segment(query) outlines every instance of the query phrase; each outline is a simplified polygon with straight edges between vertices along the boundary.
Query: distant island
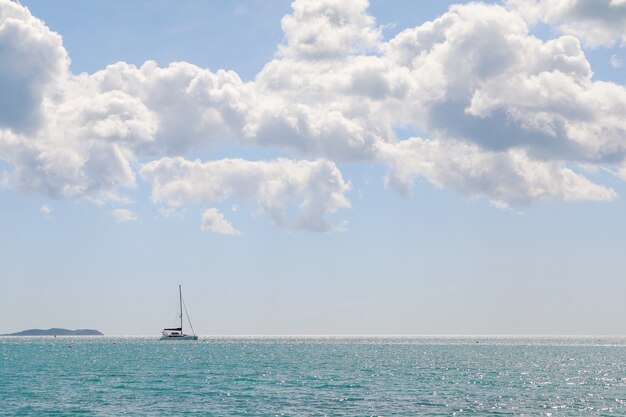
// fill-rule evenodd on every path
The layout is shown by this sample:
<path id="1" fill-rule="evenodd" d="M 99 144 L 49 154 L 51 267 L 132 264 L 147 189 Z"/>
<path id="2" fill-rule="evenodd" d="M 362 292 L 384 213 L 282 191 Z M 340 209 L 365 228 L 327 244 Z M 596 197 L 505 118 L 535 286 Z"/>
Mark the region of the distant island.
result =
<path id="1" fill-rule="evenodd" d="M 14 333 L 1 335 L 4 336 L 99 336 L 104 334 L 99 331 L 92 329 L 83 329 L 71 330 L 59 328 L 52 328 L 47 330 L 37 329 L 30 329 Z"/>

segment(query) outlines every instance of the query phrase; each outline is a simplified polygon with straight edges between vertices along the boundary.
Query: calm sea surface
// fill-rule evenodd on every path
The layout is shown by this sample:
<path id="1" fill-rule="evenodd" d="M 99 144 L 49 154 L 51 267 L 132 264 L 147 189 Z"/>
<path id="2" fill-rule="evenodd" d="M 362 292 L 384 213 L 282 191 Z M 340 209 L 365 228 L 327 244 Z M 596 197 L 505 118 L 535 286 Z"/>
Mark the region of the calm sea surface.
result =
<path id="1" fill-rule="evenodd" d="M 626 338 L 506 338 L 502 337 L 322 338 L 202 338 L 197 342 L 165 342 L 144 338 L 16 338 L 0 337 L 0 416 L 169 416 L 184 415 L 207 416 L 417 416 L 451 415 L 464 416 L 516 415 L 575 416 L 587 415 L 626 416 Z"/>

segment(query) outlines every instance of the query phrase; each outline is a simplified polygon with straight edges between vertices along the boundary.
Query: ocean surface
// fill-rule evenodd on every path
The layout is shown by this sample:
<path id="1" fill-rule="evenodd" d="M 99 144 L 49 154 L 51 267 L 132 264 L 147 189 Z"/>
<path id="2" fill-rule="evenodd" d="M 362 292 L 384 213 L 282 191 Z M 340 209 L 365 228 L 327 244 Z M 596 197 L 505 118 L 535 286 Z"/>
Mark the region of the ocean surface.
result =
<path id="1" fill-rule="evenodd" d="M 540 416 L 626 416 L 626 338 L 578 338 L 434 337 L 205 337 L 196 342 L 161 342 L 154 338 L 108 337 L 0 337 L 0 416 L 406 416 L 492 416 L 517 415 Z"/>

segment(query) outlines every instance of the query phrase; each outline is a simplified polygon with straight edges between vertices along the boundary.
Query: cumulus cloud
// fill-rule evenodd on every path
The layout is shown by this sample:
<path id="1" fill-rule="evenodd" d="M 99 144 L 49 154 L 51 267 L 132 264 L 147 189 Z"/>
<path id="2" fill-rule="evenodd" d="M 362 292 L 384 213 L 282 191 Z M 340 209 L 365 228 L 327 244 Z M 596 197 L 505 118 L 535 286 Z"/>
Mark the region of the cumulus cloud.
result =
<path id="1" fill-rule="evenodd" d="M 201 230 L 213 232 L 226 235 L 239 235 L 241 234 L 238 230 L 233 227 L 231 223 L 226 220 L 223 215 L 220 211 L 214 208 L 211 208 L 204 211 L 202 215 L 202 221 Z"/>
<path id="2" fill-rule="evenodd" d="M 580 167 L 596 167 L 619 173 L 626 171 L 626 89 L 620 84 L 593 81 L 591 68 L 577 38 L 568 34 L 545 42 L 529 34 L 528 22 L 542 19 L 559 25 L 590 43 L 599 44 L 618 35 L 602 38 L 590 29 L 579 33 L 562 25 L 599 22 L 613 12 L 610 30 L 620 26 L 623 2 L 601 0 L 592 20 L 584 17 L 590 1 L 510 0 L 505 6 L 474 3 L 455 5 L 437 19 L 407 29 L 385 42 L 365 0 L 294 0 L 291 13 L 281 20 L 285 38 L 271 61 L 250 81 L 244 81 L 234 71 L 205 69 L 183 61 L 160 67 L 151 60 L 138 67 L 120 61 L 92 74 L 71 74 L 61 38 L 17 3 L 0 0 L 0 86 L 10 93 L 0 98 L 0 157 L 10 168 L 0 170 L 0 183 L 52 198 L 86 199 L 98 203 L 127 201 L 137 183 L 137 173 L 152 184 L 152 201 L 163 206 L 162 213 L 183 212 L 185 204 L 201 204 L 208 209 L 202 228 L 236 231 L 220 212 L 209 211 L 220 202 L 257 208 L 282 228 L 325 231 L 339 228 L 340 223 L 330 220 L 332 212 L 350 206 L 347 197 L 348 184 L 336 164 L 364 162 L 385 164 L 389 169 L 387 184 L 405 195 L 418 178 L 467 196 L 488 198 L 498 206 L 524 206 L 545 198 L 598 201 L 615 199 L 614 190 L 586 178 Z M 201 162 L 193 159 L 225 144 L 232 147 L 266 147 L 284 157 L 273 161 L 218 160 Z M 421 131 L 423 138 L 399 140 L 397 130 Z"/>
<path id="3" fill-rule="evenodd" d="M 349 188 L 349 183 L 345 181 L 334 163 L 325 160 L 307 161 L 295 161 L 283 159 L 272 161 L 247 161 L 240 159 L 227 159 L 209 162 L 191 161 L 176 156 L 176 158 L 164 158 L 142 165 L 141 174 L 153 184 L 152 199 L 155 203 L 178 207 L 191 203 L 211 206 L 229 199 L 255 204 L 279 226 L 289 229 L 301 229 L 317 231 L 329 231 L 338 227 L 326 217 L 338 209 L 349 207 L 350 203 L 345 195 Z"/>
<path id="4" fill-rule="evenodd" d="M 137 141 L 141 134 L 136 134 L 135 119 L 143 117 L 133 115 L 146 107 L 132 97 L 121 97 L 121 93 L 106 95 L 84 88 L 83 76 L 73 76 L 68 69 L 69 59 L 62 43 L 61 36 L 53 32 L 16 2 L 2 0 L 0 4 L 0 103 L 0 158 L 14 167 L 3 174 L 5 181 L 26 191 L 40 193 L 52 198 L 84 198 L 94 201 L 119 200 L 118 189 L 122 187 L 131 188 L 135 185 L 134 174 L 130 165 L 134 158 L 131 151 L 123 146 L 122 139 Z"/>
<path id="5" fill-rule="evenodd" d="M 584 40 L 586 44 L 592 47 L 603 46 L 609 46 L 617 42 L 625 43 L 626 39 L 626 1 L 620 0 L 507 0 L 507 5 L 523 15 L 531 22 L 540 21 L 557 26 L 563 33 L 572 34 Z"/>
<path id="6" fill-rule="evenodd" d="M 343 59 L 347 56 L 366 52 L 377 48 L 381 37 L 380 29 L 376 26 L 373 18 L 366 13 L 368 1 L 364 0 L 340 1 L 334 0 L 295 0 L 292 4 L 293 13 L 282 18 L 282 27 L 287 43 L 279 48 L 282 55 L 288 57 L 308 59 Z"/>
<path id="7" fill-rule="evenodd" d="M 43 114 L 42 107 L 47 94 L 53 93 L 60 81 L 67 71 L 70 59 L 62 45 L 61 36 L 49 30 L 44 23 L 32 16 L 27 10 L 17 3 L 4 0 L 0 6 L 0 92 L 0 128 L 8 128 L 15 132 L 34 132 L 42 122 Z"/>
<path id="8" fill-rule="evenodd" d="M 518 16 L 499 6 L 470 4 L 463 6 L 452 6 L 449 12 L 434 21 L 401 33 L 388 43 L 388 53 L 398 64 L 405 65 L 418 77 L 427 77 L 438 89 L 425 91 L 416 102 L 414 113 L 421 116 L 412 120 L 415 127 L 420 127 L 420 121 L 426 125 L 436 143 L 442 143 L 452 165 L 466 170 L 471 178 L 471 155 L 466 157 L 468 163 L 457 164 L 468 144 L 482 153 L 498 156 L 503 163 L 485 166 L 483 176 L 490 175 L 494 181 L 508 170 L 528 174 L 517 176 L 518 180 L 507 184 L 511 189 L 509 193 L 494 192 L 490 197 L 513 204 L 550 196 L 567 199 L 607 199 L 608 194 L 588 193 L 589 181 L 567 181 L 570 186 L 582 187 L 577 191 L 571 190 L 531 192 L 535 184 L 525 183 L 535 178 L 533 172 L 564 173 L 554 167 L 581 163 L 606 164 L 624 160 L 626 125 L 622 116 L 626 102 L 626 90 L 621 85 L 592 81 L 592 72 L 578 41 L 569 35 L 545 42 L 529 35 L 525 22 Z M 433 178 L 426 172 L 427 179 L 444 187 L 451 186 L 458 189 L 458 184 L 446 183 L 446 178 Z M 417 83 L 414 89 L 419 94 L 427 84 Z M 574 178 L 569 174 L 562 178 Z M 525 193 L 525 197 L 515 195 Z"/>
<path id="9" fill-rule="evenodd" d="M 182 154 L 190 150 L 204 147 L 209 148 L 241 134 L 245 120 L 245 113 L 250 105 L 254 105 L 254 96 L 250 84 L 245 84 L 235 72 L 222 70 L 215 72 L 184 62 L 173 63 L 164 68 L 159 68 L 155 62 L 149 61 L 140 67 L 121 62 L 110 66 L 92 75 L 80 79 L 81 88 L 93 91 L 96 95 L 117 94 L 121 99 L 134 100 L 139 103 L 138 110 L 128 113 L 132 116 L 133 126 L 128 126 L 128 119 L 119 120 L 118 125 L 121 136 L 134 151 L 149 155 Z M 136 133 L 130 136 L 123 133 Z"/>
<path id="10" fill-rule="evenodd" d="M 137 217 L 135 213 L 128 209 L 121 208 L 117 208 L 112 211 L 112 215 L 115 217 L 118 222 L 125 222 L 136 221 Z"/>

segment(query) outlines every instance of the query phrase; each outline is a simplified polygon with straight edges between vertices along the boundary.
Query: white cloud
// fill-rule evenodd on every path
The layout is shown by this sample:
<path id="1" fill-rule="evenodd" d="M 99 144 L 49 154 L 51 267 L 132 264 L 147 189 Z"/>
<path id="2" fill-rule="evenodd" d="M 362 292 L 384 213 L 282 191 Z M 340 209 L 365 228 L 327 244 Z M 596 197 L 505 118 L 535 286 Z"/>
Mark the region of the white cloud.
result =
<path id="1" fill-rule="evenodd" d="M 48 205 L 45 204 L 40 207 L 40 211 L 44 216 L 48 218 L 52 217 L 53 209 Z"/>
<path id="2" fill-rule="evenodd" d="M 544 162 L 532 160 L 524 150 L 514 149 L 503 152 L 484 151 L 475 145 L 425 140 L 418 138 L 410 138 L 396 145 L 381 145 L 380 154 L 382 159 L 390 165 L 391 171 L 387 179 L 387 185 L 402 194 L 407 195 L 416 179 L 425 178 L 438 188 L 451 188 L 463 195 L 473 198 L 486 197 L 498 208 L 527 206 L 538 199 L 544 198 L 561 199 L 567 201 L 610 201 L 616 197 L 615 192 L 607 187 L 593 183 L 583 176 L 568 168 L 565 163 L 560 161 Z"/>
<path id="3" fill-rule="evenodd" d="M 231 223 L 226 220 L 223 215 L 220 211 L 214 208 L 209 209 L 205 210 L 202 216 L 202 221 L 201 230 L 205 231 L 209 231 L 221 234 L 228 235 L 239 235 L 241 234 L 238 230 L 233 227 Z"/>
<path id="4" fill-rule="evenodd" d="M 622 173 L 626 154 L 626 89 L 620 84 L 593 81 L 591 68 L 576 37 L 564 36 L 545 42 L 529 35 L 527 21 L 577 22 L 587 1 L 509 1 L 506 7 L 476 3 L 454 6 L 436 20 L 403 31 L 386 43 L 372 16 L 367 15 L 367 0 L 294 1 L 292 13 L 282 19 L 285 42 L 252 82 L 244 82 L 234 71 L 213 71 L 180 61 L 161 68 L 151 60 L 138 67 L 120 61 L 93 74 L 71 75 L 61 39 L 19 4 L 0 0 L 0 83 L 19 96 L 19 113 L 0 97 L 0 158 L 12 168 L 0 172 L 1 181 L 19 189 L 53 198 L 85 199 L 96 202 L 125 201 L 136 186 L 138 170 L 152 185 L 152 199 L 157 203 L 179 208 L 192 203 L 211 207 L 227 199 L 234 205 L 257 205 L 282 228 L 326 231 L 340 228 L 328 215 L 349 204 L 346 195 L 348 185 L 335 164 L 356 161 L 381 162 L 389 166 L 388 186 L 406 194 L 416 177 L 471 197 L 486 197 L 500 206 L 526 205 L 543 198 L 598 201 L 614 199 L 614 191 L 589 181 L 578 167 L 594 167 Z M 238 147 L 266 147 L 291 158 L 261 163 L 232 159 L 211 162 L 189 161 L 200 151 L 205 154 L 221 144 Z M 607 10 L 615 12 L 615 25 L 620 25 L 622 3 L 601 0 L 597 14 L 604 19 Z M 421 131 L 428 140 L 397 141 L 396 128 Z"/>
<path id="5" fill-rule="evenodd" d="M 152 198 L 155 203 L 164 204 L 176 207 L 191 203 L 201 204 L 210 206 L 228 199 L 255 204 L 279 226 L 288 229 L 300 229 L 316 231 L 328 231 L 337 227 L 326 217 L 338 209 L 351 206 L 345 195 L 349 187 L 334 163 L 325 160 L 309 161 L 295 161 L 280 159 L 273 161 L 252 162 L 239 159 L 227 159 L 209 162 L 191 161 L 179 157 L 175 158 L 165 158 L 142 165 L 141 174 L 153 184 Z"/>
<path id="6" fill-rule="evenodd" d="M 129 113 L 135 118 L 136 136 L 121 135 L 135 151 L 145 154 L 165 154 L 174 155 L 188 152 L 190 149 L 209 148 L 221 142 L 240 136 L 245 122 L 245 113 L 249 106 L 256 105 L 250 84 L 244 84 L 235 72 L 220 70 L 213 72 L 185 62 L 173 63 L 162 69 L 153 61 L 148 61 L 138 68 L 122 62 L 110 66 L 92 75 L 80 80 L 82 89 L 92 90 L 97 94 L 117 94 L 128 99 L 138 100 L 140 110 Z M 134 132 L 126 127 L 122 132 Z"/>
<path id="7" fill-rule="evenodd" d="M 0 92 L 0 128 L 8 128 L 15 132 L 34 132 L 44 117 L 42 107 L 47 95 L 54 92 L 56 85 L 68 70 L 69 59 L 62 45 L 61 36 L 51 31 L 39 20 L 33 17 L 27 10 L 17 3 L 3 0 L 0 6 Z"/>
<path id="8" fill-rule="evenodd" d="M 617 55 L 613 54 L 610 59 L 609 62 L 610 66 L 614 69 L 618 69 L 622 67 L 623 66 L 623 62 Z"/>
<path id="9" fill-rule="evenodd" d="M 618 41 L 624 43 L 626 39 L 626 1 L 622 0 L 506 0 L 507 6 L 524 16 L 531 22 L 542 21 L 552 25 L 558 26 L 563 33 L 574 35 L 584 40 L 586 44 L 592 47 L 603 46 L 609 46 Z"/>
<path id="10" fill-rule="evenodd" d="M 437 88 L 436 94 L 424 94 L 428 99 L 419 101 L 415 113 L 420 112 L 433 137 L 447 143 L 448 149 L 466 143 L 475 144 L 484 151 L 506 153 L 519 149 L 534 163 L 549 166 L 554 162 L 604 164 L 611 160 L 622 161 L 624 157 L 626 125 L 622 116 L 626 103 L 626 89 L 621 85 L 591 81 L 592 72 L 576 38 L 565 36 L 546 42 L 530 36 L 524 23 L 519 17 L 498 6 L 471 4 L 466 6 L 453 6 L 450 11 L 432 23 L 400 33 L 389 45 L 389 54 L 400 64 L 408 65 L 416 75 L 428 77 Z M 528 166 L 519 159 L 508 159 L 522 169 Z M 495 178 L 500 174 L 495 170 L 490 174 Z M 417 92 L 424 86 L 418 83 Z M 449 158 L 457 158 L 452 151 Z"/>
<path id="11" fill-rule="evenodd" d="M 293 12 L 282 19 L 282 27 L 286 40 L 286 44 L 280 47 L 281 54 L 286 57 L 308 59 L 343 59 L 347 56 L 366 52 L 377 48 L 381 37 L 381 31 L 375 24 L 374 19 L 365 12 L 369 4 L 367 0 L 340 1 L 336 0 L 295 0 L 292 5 Z"/>
<path id="12" fill-rule="evenodd" d="M 118 222 L 125 222 L 136 221 L 137 217 L 135 213 L 128 209 L 121 208 L 117 208 L 112 211 L 112 215 L 115 217 Z"/>

